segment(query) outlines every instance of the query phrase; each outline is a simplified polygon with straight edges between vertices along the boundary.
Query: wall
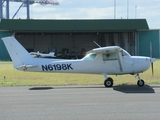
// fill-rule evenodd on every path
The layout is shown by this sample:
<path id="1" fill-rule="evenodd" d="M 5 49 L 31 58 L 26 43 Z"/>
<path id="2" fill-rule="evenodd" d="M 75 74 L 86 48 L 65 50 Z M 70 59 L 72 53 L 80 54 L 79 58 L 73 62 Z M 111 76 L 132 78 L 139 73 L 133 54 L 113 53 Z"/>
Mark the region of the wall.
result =
<path id="1" fill-rule="evenodd" d="M 0 60 L 3 61 L 7 60 L 11 60 L 9 55 L 3 42 L 1 39 L 3 37 L 9 36 L 12 34 L 8 32 L 0 32 Z"/>
<path id="2" fill-rule="evenodd" d="M 139 31 L 139 33 L 137 37 L 138 37 L 137 41 L 138 45 L 137 49 L 138 48 L 137 52 L 138 50 L 138 55 L 143 56 L 149 56 L 150 58 L 150 43 L 152 43 L 152 57 L 159 58 L 160 56 L 160 30 L 151 30 L 147 31 Z"/>
<path id="3" fill-rule="evenodd" d="M 116 45 L 122 47 L 132 55 L 136 55 L 136 39 L 135 35 L 138 34 L 135 32 L 112 32 L 108 33 L 78 33 L 74 34 L 70 33 L 58 34 L 50 33 L 45 34 L 41 33 L 36 34 L 36 33 L 29 34 L 24 33 L 18 34 L 15 35 L 16 39 L 30 52 L 36 51 L 35 52 L 39 51 L 40 52 L 49 53 L 53 48 L 56 49 L 56 53 L 59 54 L 64 54 L 64 50 L 66 54 L 66 50 L 67 52 L 67 54 L 73 56 L 71 55 L 75 54 L 82 57 L 84 56 L 85 52 L 97 47 L 99 47 L 92 42 L 95 41 L 101 46 L 112 46 Z M 10 60 L 10 58 L 2 41 L 0 47 L 1 45 L 0 51 L 2 55 L 0 56 L 0 60 Z M 10 33 L 5 32 L 1 32 L 1 37 L 10 35 L 8 34 Z"/>
<path id="4" fill-rule="evenodd" d="M 99 47 L 92 42 L 95 41 L 102 47 L 107 46 L 112 46 L 116 45 L 121 47 L 128 51 L 131 55 L 135 55 L 135 47 L 136 49 L 135 40 L 135 32 L 117 32 L 115 33 L 111 32 L 109 33 L 75 33 L 77 34 L 72 33 L 56 34 L 52 33 L 44 34 L 28 34 L 28 35 L 24 33 L 25 34 L 17 34 L 16 37 L 19 42 L 30 52 L 37 52 L 37 51 L 41 52 L 48 53 L 54 48 L 58 54 L 64 53 L 65 49 L 67 52 L 67 54 L 77 53 L 78 54 L 81 56 L 83 56 L 82 54 L 86 53 L 85 52 L 97 47 Z"/>

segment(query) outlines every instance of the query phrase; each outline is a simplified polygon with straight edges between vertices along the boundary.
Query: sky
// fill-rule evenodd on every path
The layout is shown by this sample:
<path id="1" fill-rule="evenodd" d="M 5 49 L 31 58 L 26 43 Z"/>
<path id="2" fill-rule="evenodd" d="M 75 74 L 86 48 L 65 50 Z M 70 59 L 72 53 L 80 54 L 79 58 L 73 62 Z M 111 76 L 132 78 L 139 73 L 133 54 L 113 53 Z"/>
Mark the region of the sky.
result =
<path id="1" fill-rule="evenodd" d="M 33 19 L 146 19 L 150 29 L 160 29 L 160 0 L 55 0 L 58 1 L 60 5 L 56 6 L 54 5 L 41 5 L 37 3 L 30 5 L 30 18 Z M 20 2 L 10 2 L 10 18 L 14 17 L 13 16 L 16 12 L 21 4 Z M 15 19 L 25 19 L 27 18 L 26 7 L 22 7 L 18 13 L 15 17 Z M 50 1 L 55 1 L 53 0 L 47 0 Z"/>

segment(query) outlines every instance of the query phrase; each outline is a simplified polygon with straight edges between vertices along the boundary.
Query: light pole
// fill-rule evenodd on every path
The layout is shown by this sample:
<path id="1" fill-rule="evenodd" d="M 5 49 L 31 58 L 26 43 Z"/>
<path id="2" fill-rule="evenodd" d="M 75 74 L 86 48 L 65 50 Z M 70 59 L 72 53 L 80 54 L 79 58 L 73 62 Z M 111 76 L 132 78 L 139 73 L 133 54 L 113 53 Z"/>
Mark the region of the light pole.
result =
<path id="1" fill-rule="evenodd" d="M 116 0 L 114 0 L 114 19 L 116 19 Z"/>
<path id="2" fill-rule="evenodd" d="M 27 19 L 30 19 L 30 11 L 29 6 L 30 8 L 29 1 L 30 0 L 27 0 Z"/>
<path id="3" fill-rule="evenodd" d="M 137 16 L 137 6 L 135 6 L 135 20 Z"/>
<path id="4" fill-rule="evenodd" d="M 127 20 L 129 16 L 129 0 L 127 0 Z"/>
<path id="5" fill-rule="evenodd" d="M 0 19 L 3 19 L 3 7 L 2 0 L 0 0 Z"/>

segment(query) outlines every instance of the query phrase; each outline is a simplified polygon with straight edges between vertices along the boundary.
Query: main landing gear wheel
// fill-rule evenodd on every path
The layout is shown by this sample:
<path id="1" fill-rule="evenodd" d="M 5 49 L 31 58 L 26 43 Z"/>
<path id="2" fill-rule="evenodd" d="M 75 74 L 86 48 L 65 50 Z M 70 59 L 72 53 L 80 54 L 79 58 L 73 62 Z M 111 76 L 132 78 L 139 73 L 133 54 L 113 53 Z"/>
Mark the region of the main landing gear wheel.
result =
<path id="1" fill-rule="evenodd" d="M 140 79 L 142 80 L 138 80 L 137 83 L 137 85 L 141 87 L 142 85 L 143 87 L 145 83 L 144 80 Z"/>
<path id="2" fill-rule="evenodd" d="M 104 82 L 104 86 L 107 87 L 112 87 L 113 85 L 113 79 L 109 77 L 110 78 L 107 78 Z"/>

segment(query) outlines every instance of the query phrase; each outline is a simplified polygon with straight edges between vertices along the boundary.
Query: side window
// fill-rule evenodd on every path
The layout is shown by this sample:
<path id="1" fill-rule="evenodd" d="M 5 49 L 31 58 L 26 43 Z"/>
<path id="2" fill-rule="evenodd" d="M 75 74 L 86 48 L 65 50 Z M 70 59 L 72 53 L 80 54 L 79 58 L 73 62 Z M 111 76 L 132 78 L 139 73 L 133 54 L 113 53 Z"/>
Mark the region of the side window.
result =
<path id="1" fill-rule="evenodd" d="M 112 60 L 117 60 L 117 53 L 115 52 L 113 53 L 111 53 L 103 54 L 102 58 L 103 56 L 103 61 Z"/>
<path id="2" fill-rule="evenodd" d="M 87 60 L 94 60 L 96 56 L 96 54 L 90 54 L 86 56 L 82 59 Z"/>

